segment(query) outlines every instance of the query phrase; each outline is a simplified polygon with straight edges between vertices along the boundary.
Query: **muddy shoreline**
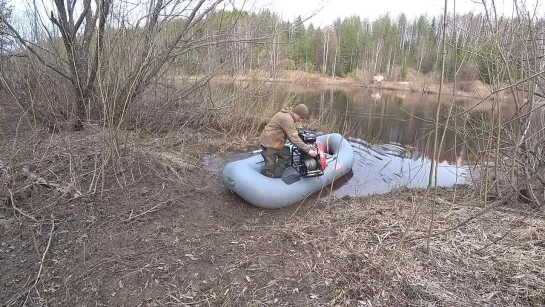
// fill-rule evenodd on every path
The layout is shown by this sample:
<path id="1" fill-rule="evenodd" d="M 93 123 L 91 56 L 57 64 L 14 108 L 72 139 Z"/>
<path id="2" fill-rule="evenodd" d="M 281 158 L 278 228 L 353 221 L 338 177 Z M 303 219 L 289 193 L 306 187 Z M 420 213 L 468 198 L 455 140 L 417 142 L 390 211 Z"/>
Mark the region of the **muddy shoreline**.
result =
<path id="1" fill-rule="evenodd" d="M 226 148 L 224 136 L 205 131 L 185 131 L 160 137 L 132 137 L 121 158 L 101 171 L 100 162 L 108 157 L 101 132 L 60 133 L 52 135 L 45 132 L 20 136 L 18 140 L 7 140 L 1 148 L 2 158 L 8 166 L 0 177 L 3 205 L 0 210 L 0 270 L 1 304 L 8 306 L 37 306 L 46 301 L 48 305 L 93 306 L 97 304 L 114 306 L 209 305 L 263 305 L 286 306 L 317 305 L 376 306 L 442 304 L 459 306 L 505 305 L 536 306 L 545 302 L 545 274 L 543 270 L 545 227 L 543 215 L 529 215 L 526 205 L 509 206 L 505 204 L 453 232 L 431 238 L 431 255 L 425 251 L 426 239 L 416 239 L 427 234 L 433 206 L 436 210 L 433 233 L 449 228 L 482 210 L 480 203 L 473 201 L 473 191 L 467 186 L 437 190 L 437 200 L 425 202 L 405 245 L 390 263 L 392 253 L 414 210 L 423 200 L 422 190 L 403 190 L 360 198 L 344 198 L 329 202 L 315 198 L 280 210 L 267 210 L 254 207 L 224 189 L 219 180 L 219 170 L 205 170 L 200 163 L 205 154 L 243 151 L 252 145 Z M 21 171 L 23 166 L 48 182 L 72 189 L 60 190 L 35 182 Z M 493 244 L 511 225 L 510 221 L 518 221 L 512 234 Z M 61 192 L 79 190 L 83 196 Z"/>

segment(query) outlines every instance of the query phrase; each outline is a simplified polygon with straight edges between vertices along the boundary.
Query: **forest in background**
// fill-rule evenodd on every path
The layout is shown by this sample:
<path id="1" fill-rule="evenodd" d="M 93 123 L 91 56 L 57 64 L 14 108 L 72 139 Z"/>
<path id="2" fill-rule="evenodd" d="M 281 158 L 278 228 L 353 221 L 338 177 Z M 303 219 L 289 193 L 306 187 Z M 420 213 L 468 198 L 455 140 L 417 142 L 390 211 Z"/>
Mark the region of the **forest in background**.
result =
<path id="1" fill-rule="evenodd" d="M 300 16 L 293 21 L 282 20 L 275 13 L 265 11 L 258 14 L 240 13 L 245 17 L 241 19 L 233 12 L 216 12 L 202 28 L 206 35 L 214 31 L 216 25 L 228 19 L 239 20 L 232 36 L 246 39 L 271 36 L 270 42 L 257 46 L 246 44 L 233 44 L 231 56 L 234 60 L 230 69 L 235 73 L 243 73 L 248 70 L 258 69 L 273 70 L 298 70 L 335 77 L 358 77 L 379 74 L 400 80 L 406 79 L 410 68 L 418 74 L 438 74 L 441 67 L 440 48 L 442 16 L 429 16 L 424 14 L 412 21 L 403 14 L 393 17 L 388 14 L 380 16 L 375 20 L 363 19 L 355 15 L 344 19 L 338 18 L 331 26 L 315 28 L 311 22 L 307 27 Z M 451 51 L 455 48 L 461 49 L 478 44 L 478 37 L 470 34 L 486 31 L 486 20 L 482 14 L 475 14 L 456 15 L 456 26 L 453 15 L 447 16 L 447 38 L 450 51 L 447 55 L 446 75 L 448 80 L 452 80 L 457 69 L 461 64 L 460 77 L 470 80 L 488 80 L 487 61 L 487 45 L 480 46 L 482 54 L 481 58 L 467 50 L 456 55 Z M 210 50 L 196 50 L 185 58 L 190 63 L 199 63 L 208 62 L 208 67 L 215 65 L 209 61 L 216 58 Z"/>
<path id="2" fill-rule="evenodd" d="M 446 21 L 442 15 L 434 16 L 423 14 L 414 19 L 408 19 L 404 13 L 396 16 L 386 13 L 373 20 L 363 19 L 356 15 L 345 18 L 337 18 L 332 25 L 317 28 L 311 23 L 305 26 L 305 17 L 300 16 L 293 20 L 284 20 L 277 14 L 269 10 L 254 12 L 218 9 L 214 9 L 188 29 L 186 34 L 194 44 L 179 54 L 174 54 L 173 64 L 185 74 L 194 75 L 217 71 L 218 66 L 227 74 L 244 74 L 250 71 L 260 70 L 274 73 L 284 70 L 295 70 L 335 77 L 369 78 L 380 73 L 387 79 L 405 81 L 410 73 L 438 77 L 441 69 L 441 39 L 444 21 L 447 43 L 445 69 L 445 81 L 453 81 L 455 74 L 460 81 L 479 80 L 491 85 L 496 77 L 503 81 L 508 78 L 506 70 L 498 67 L 497 59 L 504 48 L 517 49 L 517 41 L 521 39 L 514 29 L 528 22 L 535 40 L 543 41 L 543 18 L 532 17 L 528 19 L 469 13 L 465 14 L 447 14 Z M 3 26 L 1 46 L 3 54 L 22 53 L 26 47 L 19 39 L 38 44 L 45 49 L 62 47 L 62 35 L 58 28 L 42 27 L 44 21 L 35 12 L 29 11 L 24 19 L 16 21 L 19 37 L 13 35 L 13 30 Z M 120 3 L 117 7 L 113 4 L 112 9 L 117 8 L 118 19 L 108 18 L 104 24 L 104 37 L 136 37 L 136 43 L 144 43 L 139 39 L 149 28 L 141 20 L 133 25 L 128 17 L 122 17 L 130 11 Z M 172 14 L 156 24 L 162 29 L 157 31 L 154 40 L 163 41 L 175 36 L 188 19 Z M 524 68 L 525 63 L 512 57 L 508 63 L 515 74 Z M 10 20 L 11 11 L 5 0 L 0 5 L 4 20 Z M 497 37 L 499 45 L 488 38 Z M 490 28 L 490 22 L 494 22 L 496 28 Z"/>
<path id="3" fill-rule="evenodd" d="M 424 14 L 415 19 L 409 19 L 403 14 L 392 16 L 387 13 L 374 20 L 363 19 L 355 15 L 343 19 L 339 18 L 330 26 L 315 28 L 312 22 L 306 26 L 301 16 L 292 21 L 282 19 L 273 12 L 266 10 L 259 13 L 220 11 L 211 14 L 196 31 L 195 37 L 207 37 L 215 34 L 226 25 L 232 28 L 232 43 L 220 49 L 211 46 L 196 49 L 177 60 L 187 74 L 198 74 L 227 62 L 226 71 L 232 74 L 243 74 L 253 70 L 263 70 L 271 72 L 286 70 L 297 70 L 334 77 L 369 78 L 377 74 L 398 81 L 406 80 L 410 71 L 417 75 L 430 75 L 438 79 L 441 68 L 441 48 L 442 24 L 446 21 L 445 36 L 447 43 L 445 69 L 445 81 L 452 82 L 455 76 L 461 81 L 479 80 L 491 85 L 496 77 L 503 81 L 508 78 L 506 70 L 498 68 L 496 61 L 502 51 L 494 42 L 484 38 L 501 34 L 498 38 L 503 48 L 515 48 L 520 37 L 512 30 L 527 21 L 517 18 L 496 17 L 497 29 L 489 29 L 489 21 L 484 14 L 448 14 L 445 21 L 443 15 L 435 16 Z M 542 19 L 536 19 L 530 22 L 536 39 L 543 40 Z M 516 73 L 523 69 L 524 63 L 513 59 L 509 60 L 512 71 Z M 262 41 L 259 45 L 251 44 L 254 40 Z"/>

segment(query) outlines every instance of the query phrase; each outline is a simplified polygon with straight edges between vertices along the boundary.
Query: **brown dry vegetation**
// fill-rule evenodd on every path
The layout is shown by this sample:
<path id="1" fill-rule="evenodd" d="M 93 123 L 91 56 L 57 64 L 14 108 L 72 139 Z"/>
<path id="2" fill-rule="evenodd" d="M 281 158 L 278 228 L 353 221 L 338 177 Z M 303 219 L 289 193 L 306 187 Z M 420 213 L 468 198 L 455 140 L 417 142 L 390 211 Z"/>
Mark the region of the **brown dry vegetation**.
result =
<path id="1" fill-rule="evenodd" d="M 402 91 L 421 92 L 431 94 L 439 94 L 439 83 L 436 81 L 429 81 L 428 78 L 423 77 L 412 81 L 382 81 L 384 82 L 369 85 L 370 88 L 386 89 Z M 480 81 L 464 81 L 458 83 L 456 86 L 456 96 L 461 97 L 484 98 L 491 94 L 492 92 L 489 87 Z M 454 86 L 453 82 L 443 84 L 443 94 L 447 95 L 452 95 Z M 505 95 L 501 95 L 500 97 L 505 97 Z"/>
<path id="2" fill-rule="evenodd" d="M 439 93 L 439 77 L 432 75 L 422 75 L 411 69 L 406 80 L 402 82 L 399 77 L 395 77 L 379 82 L 373 82 L 372 77 L 363 75 L 355 77 L 331 77 L 320 74 L 301 71 L 285 70 L 275 73 L 256 70 L 239 75 L 230 76 L 224 75 L 217 75 L 212 78 L 213 81 L 222 82 L 250 82 L 273 83 L 287 83 L 295 85 L 337 89 L 342 88 L 348 89 L 356 87 L 363 87 L 377 89 L 417 92 L 432 94 Z M 460 78 L 456 84 L 456 93 L 456 97 L 484 98 L 492 93 L 492 87 L 478 80 Z M 443 86 L 443 95 L 452 95 L 454 87 L 454 82 L 446 82 Z M 497 98 L 504 98 L 508 97 L 509 93 L 503 92 L 496 94 Z M 183 79 L 193 79 L 198 80 L 202 77 L 196 76 L 191 77 L 183 77 Z"/>
<path id="3" fill-rule="evenodd" d="M 410 240 L 390 258 L 416 207 L 422 205 L 416 224 L 409 233 L 409 239 L 426 237 L 433 201 L 422 203 L 422 192 L 405 190 L 364 198 L 327 201 L 327 191 L 300 204 L 277 210 L 265 210 L 251 206 L 222 187 L 219 178 L 221 164 L 202 165 L 202 156 L 220 151 L 222 158 L 228 158 L 230 152 L 252 149 L 252 141 L 228 142 L 224 135 L 201 129 L 188 128 L 159 137 L 128 135 L 116 162 L 105 169 L 96 168 L 108 153 L 102 132 L 88 128 L 85 132 L 51 134 L 44 132 L 20 134 L 17 138 L 6 137 L 0 150 L 3 162 L 1 180 L 3 204 L 0 210 L 0 261 L 4 264 L 0 268 L 1 304 L 9 306 L 285 306 L 490 306 L 494 305 L 541 306 L 545 303 L 545 274 L 543 267 L 545 252 L 545 224 L 542 213 L 531 211 L 529 206 L 503 203 L 498 207 L 483 209 L 468 187 L 437 190 L 434 233 L 457 226 L 455 230 L 431 238 L 431 253 L 425 253 L 426 239 Z M 487 212 L 469 223 L 462 223 L 482 210 Z M 36 177 L 30 178 L 22 171 L 26 166 Z M 50 184 L 35 182 L 38 176 Z"/>
<path id="4" fill-rule="evenodd" d="M 259 70 L 253 70 L 243 73 L 245 74 L 225 75 L 217 75 L 212 78 L 214 81 L 225 82 L 229 82 L 236 81 L 240 82 L 245 81 L 251 81 L 268 82 L 298 84 L 305 85 L 312 84 L 310 85 L 330 86 L 336 88 L 345 86 L 348 87 L 362 87 L 367 86 L 369 83 L 365 78 L 343 77 L 345 78 L 325 76 L 321 74 L 302 71 L 288 70 L 284 70 L 276 72 L 270 72 Z M 186 78 L 197 80 L 203 77 L 200 76 L 185 77 Z"/>

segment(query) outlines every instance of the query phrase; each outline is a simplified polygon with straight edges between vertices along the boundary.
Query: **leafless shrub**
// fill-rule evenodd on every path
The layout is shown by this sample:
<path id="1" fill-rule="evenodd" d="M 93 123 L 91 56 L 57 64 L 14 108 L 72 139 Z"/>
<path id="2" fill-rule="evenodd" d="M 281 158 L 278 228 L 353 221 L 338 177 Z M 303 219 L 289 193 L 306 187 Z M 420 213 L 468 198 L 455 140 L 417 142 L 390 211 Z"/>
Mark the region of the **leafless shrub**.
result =
<path id="1" fill-rule="evenodd" d="M 474 92 L 476 87 L 475 88 L 475 83 L 471 81 L 459 81 L 457 84 L 457 89 L 467 92 Z"/>
<path id="2" fill-rule="evenodd" d="M 459 69 L 457 73 L 457 79 L 463 82 L 479 80 L 481 79 L 480 76 L 478 67 L 475 62 L 471 61 L 472 62 L 467 62 L 462 65 Z"/>
<path id="3" fill-rule="evenodd" d="M 486 81 L 491 92 L 478 103 L 463 110 L 457 110 L 452 116 L 452 123 L 446 124 L 456 130 L 466 155 L 475 157 L 471 170 L 478 187 L 477 197 L 481 198 L 486 207 L 491 199 L 507 199 L 511 201 L 525 201 L 540 207 L 545 197 L 536 192 L 545 190 L 545 182 L 540 174 L 545 167 L 540 155 L 545 137 L 542 127 L 543 123 L 542 106 L 542 79 L 545 69 L 543 58 L 543 38 L 542 21 L 537 19 L 532 8 L 526 7 L 522 1 L 514 1 L 516 18 L 507 19 L 496 11 L 495 1 L 483 1 L 482 6 L 486 12 L 478 33 L 461 26 L 455 30 L 459 33 L 477 38 L 472 45 L 461 47 L 459 52 L 470 56 L 477 60 L 468 62 L 460 67 L 457 76 L 456 88 L 465 91 L 474 91 L 479 83 L 473 80 L 480 78 Z M 482 111 L 479 116 L 469 114 L 475 110 Z"/>

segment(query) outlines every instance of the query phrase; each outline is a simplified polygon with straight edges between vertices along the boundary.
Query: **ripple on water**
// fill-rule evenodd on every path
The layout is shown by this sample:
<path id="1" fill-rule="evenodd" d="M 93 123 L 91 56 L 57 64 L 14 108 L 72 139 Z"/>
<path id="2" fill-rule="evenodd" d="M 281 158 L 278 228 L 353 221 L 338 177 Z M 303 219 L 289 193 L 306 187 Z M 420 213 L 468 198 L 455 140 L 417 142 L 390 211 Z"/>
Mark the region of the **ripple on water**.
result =
<path id="1" fill-rule="evenodd" d="M 396 144 L 384 144 L 372 146 L 363 142 L 351 142 L 355 153 L 355 161 L 353 167 L 353 176 L 337 188 L 334 192 L 334 197 L 355 196 L 363 196 L 373 194 L 386 193 L 397 188 L 425 188 L 428 183 L 431 166 L 431 161 L 430 159 Z M 457 184 L 465 184 L 468 173 L 467 166 L 459 166 L 450 164 L 446 162 L 439 162 L 437 169 L 437 186 L 444 187 L 451 187 Z"/>

